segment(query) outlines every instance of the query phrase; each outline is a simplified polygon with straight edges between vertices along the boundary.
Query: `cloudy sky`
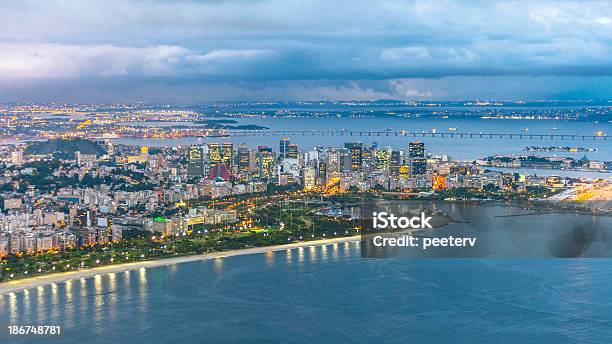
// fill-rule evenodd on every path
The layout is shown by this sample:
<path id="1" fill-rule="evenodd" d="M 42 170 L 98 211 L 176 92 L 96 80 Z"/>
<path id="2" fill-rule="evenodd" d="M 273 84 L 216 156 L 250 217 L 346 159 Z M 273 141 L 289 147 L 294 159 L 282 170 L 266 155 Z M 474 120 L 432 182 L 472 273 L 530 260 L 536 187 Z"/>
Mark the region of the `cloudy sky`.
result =
<path id="1" fill-rule="evenodd" d="M 203 0 L 199 1 L 125 0 L 24 0 L 0 2 L 0 101 L 58 101 L 103 102 L 116 101 L 183 102 L 232 100 L 407 99 L 459 100 L 472 99 L 521 99 L 610 98 L 612 90 L 612 1 L 409 1 L 389 0 L 365 1 L 346 0 Z"/>

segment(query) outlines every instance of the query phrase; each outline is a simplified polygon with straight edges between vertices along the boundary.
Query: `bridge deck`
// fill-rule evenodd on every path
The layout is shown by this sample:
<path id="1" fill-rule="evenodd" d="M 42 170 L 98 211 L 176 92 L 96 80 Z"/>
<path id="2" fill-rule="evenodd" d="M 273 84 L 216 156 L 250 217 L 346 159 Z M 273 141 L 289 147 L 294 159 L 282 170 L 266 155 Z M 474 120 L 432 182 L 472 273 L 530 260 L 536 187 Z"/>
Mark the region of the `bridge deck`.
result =
<path id="1" fill-rule="evenodd" d="M 473 133 L 451 132 L 419 132 L 397 131 L 365 131 L 343 130 L 229 130 L 222 133 L 232 136 L 280 136 L 285 135 L 289 136 L 293 135 L 334 136 L 390 136 L 422 138 L 430 137 L 433 138 L 437 137 L 442 138 L 475 138 L 498 139 L 508 138 L 511 139 L 530 139 L 573 140 L 607 140 L 607 136 L 603 135 L 554 134 L 538 134 L 516 133 Z"/>

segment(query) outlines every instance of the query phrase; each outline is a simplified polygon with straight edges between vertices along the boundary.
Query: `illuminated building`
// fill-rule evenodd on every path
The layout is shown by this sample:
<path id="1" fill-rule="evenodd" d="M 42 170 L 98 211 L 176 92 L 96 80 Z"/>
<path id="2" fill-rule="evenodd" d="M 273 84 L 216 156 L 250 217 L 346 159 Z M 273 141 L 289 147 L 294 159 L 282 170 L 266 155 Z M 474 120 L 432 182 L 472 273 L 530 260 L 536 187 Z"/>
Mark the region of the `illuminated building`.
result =
<path id="1" fill-rule="evenodd" d="M 238 171 L 241 180 L 247 180 L 250 173 L 251 159 L 251 150 L 247 147 L 242 145 L 238 147 Z"/>
<path id="2" fill-rule="evenodd" d="M 361 170 L 363 162 L 363 144 L 360 142 L 350 142 L 345 144 L 345 148 L 349 150 L 351 169 L 355 171 Z"/>
<path id="3" fill-rule="evenodd" d="M 259 178 L 271 178 L 273 174 L 274 162 L 274 157 L 272 149 L 268 147 L 263 146 L 259 146 L 258 149 L 257 157 L 259 173 Z"/>
<path id="4" fill-rule="evenodd" d="M 415 176 L 426 175 L 427 163 L 425 157 L 425 152 L 424 143 L 420 141 L 413 141 L 415 142 L 410 142 L 409 147 L 409 155 L 411 166 L 411 175 Z"/>
<path id="5" fill-rule="evenodd" d="M 288 147 L 290 144 L 290 140 L 287 138 L 282 138 L 279 143 L 279 154 L 281 159 L 287 157 Z"/>
<path id="6" fill-rule="evenodd" d="M 333 150 L 329 152 L 327 160 L 327 166 L 326 166 L 328 171 L 332 171 L 336 172 L 340 171 L 341 161 L 341 155 L 339 151 L 337 150 Z"/>
<path id="7" fill-rule="evenodd" d="M 427 160 L 424 158 L 415 158 L 411 159 L 411 175 L 414 176 L 426 175 L 427 165 Z"/>
<path id="8" fill-rule="evenodd" d="M 437 191 L 441 191 L 446 189 L 446 176 L 442 175 L 435 175 L 433 176 L 432 185 L 432 189 L 436 190 Z"/>
<path id="9" fill-rule="evenodd" d="M 303 170 L 303 189 L 307 191 L 309 190 L 313 190 L 316 186 L 316 171 L 314 167 L 305 167 Z"/>
<path id="10" fill-rule="evenodd" d="M 202 147 L 198 146 L 190 146 L 188 149 L 188 153 L 187 158 L 188 162 L 187 169 L 187 174 L 190 176 L 202 176 L 204 173 L 204 164 Z"/>
<path id="11" fill-rule="evenodd" d="M 217 143 L 210 143 L 208 144 L 209 154 L 209 161 L 211 165 L 216 164 L 222 162 L 221 151 L 221 145 Z"/>
<path id="12" fill-rule="evenodd" d="M 220 153 L 221 162 L 225 163 L 229 170 L 230 169 L 231 169 L 233 165 L 233 143 L 223 143 L 221 147 L 221 155 Z"/>
<path id="13" fill-rule="evenodd" d="M 318 174 L 317 172 L 318 178 L 320 178 L 321 179 L 323 183 L 325 183 L 327 176 L 327 163 L 323 162 L 319 162 L 318 167 Z"/>
<path id="14" fill-rule="evenodd" d="M 85 163 L 97 161 L 97 155 L 95 154 L 84 154 L 79 151 L 76 151 L 75 154 L 75 161 L 76 159 L 78 165 L 84 164 Z"/>
<path id="15" fill-rule="evenodd" d="M 23 163 L 24 161 L 23 156 L 23 152 L 22 150 L 19 150 L 11 152 L 11 163 L 17 165 L 19 165 Z"/>
<path id="16" fill-rule="evenodd" d="M 298 148 L 297 144 L 288 144 L 286 148 L 285 157 L 291 159 L 298 159 Z"/>
<path id="17" fill-rule="evenodd" d="M 391 148 L 389 147 L 384 148 L 386 149 L 380 150 L 376 150 L 375 157 L 375 162 L 376 168 L 380 170 L 384 170 L 388 169 L 391 152 Z"/>
<path id="18" fill-rule="evenodd" d="M 391 153 L 389 163 L 389 171 L 391 175 L 395 176 L 399 176 L 400 172 L 400 167 L 402 164 L 402 159 L 401 152 L 396 150 L 392 150 Z"/>
<path id="19" fill-rule="evenodd" d="M 424 158 L 425 156 L 425 152 L 424 143 L 420 141 L 409 142 L 409 157 L 410 159 L 415 158 Z"/>

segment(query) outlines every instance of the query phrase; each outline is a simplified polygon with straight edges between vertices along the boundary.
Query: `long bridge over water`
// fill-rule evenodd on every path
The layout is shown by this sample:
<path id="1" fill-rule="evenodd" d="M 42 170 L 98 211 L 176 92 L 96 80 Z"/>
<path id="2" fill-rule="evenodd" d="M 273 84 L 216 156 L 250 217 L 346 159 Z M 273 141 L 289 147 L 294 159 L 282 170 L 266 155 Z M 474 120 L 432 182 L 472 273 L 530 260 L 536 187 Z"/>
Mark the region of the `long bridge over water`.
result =
<path id="1" fill-rule="evenodd" d="M 476 133 L 454 132 L 420 132 L 398 131 L 332 130 L 228 130 L 221 132 L 230 136 L 293 136 L 297 135 L 328 136 L 378 136 L 424 138 L 472 138 L 495 139 L 524 139 L 535 140 L 539 139 L 562 140 L 607 140 L 607 136 L 603 134 L 599 135 L 557 134 L 517 133 L 486 133 L 482 132 Z"/>

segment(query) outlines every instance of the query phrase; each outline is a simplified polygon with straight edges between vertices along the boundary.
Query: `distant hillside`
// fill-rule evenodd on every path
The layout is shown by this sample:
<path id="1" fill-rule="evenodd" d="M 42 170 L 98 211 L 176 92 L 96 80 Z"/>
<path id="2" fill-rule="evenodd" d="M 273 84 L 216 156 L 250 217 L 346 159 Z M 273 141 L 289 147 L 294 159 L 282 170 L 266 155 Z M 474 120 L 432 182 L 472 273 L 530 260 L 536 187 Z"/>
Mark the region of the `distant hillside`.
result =
<path id="1" fill-rule="evenodd" d="M 104 147 L 94 142 L 84 139 L 77 138 L 75 139 L 67 139 L 51 140 L 44 142 L 37 142 L 33 143 L 26 148 L 25 153 L 34 155 L 45 154 L 53 154 L 54 157 L 61 159 L 72 159 L 77 151 L 79 151 L 84 154 L 94 154 L 101 155 L 105 153 Z"/>

